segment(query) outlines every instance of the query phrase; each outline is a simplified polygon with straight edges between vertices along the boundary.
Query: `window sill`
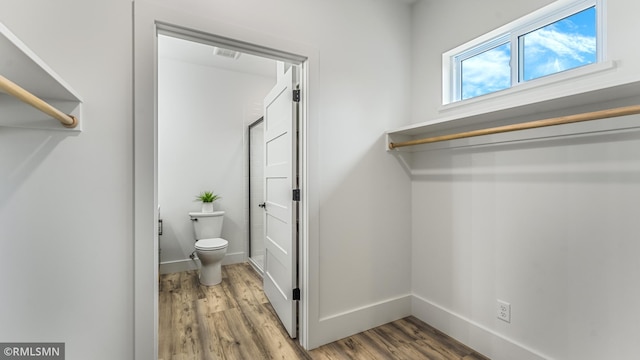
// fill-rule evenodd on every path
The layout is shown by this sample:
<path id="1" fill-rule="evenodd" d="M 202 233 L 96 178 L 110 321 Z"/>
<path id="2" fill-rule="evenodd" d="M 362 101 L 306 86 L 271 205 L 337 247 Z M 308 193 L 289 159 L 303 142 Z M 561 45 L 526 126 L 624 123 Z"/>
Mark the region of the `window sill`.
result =
<path id="1" fill-rule="evenodd" d="M 534 98 L 529 98 L 530 102 L 535 102 L 536 91 L 541 93 L 538 96 L 544 97 L 547 87 L 561 83 L 570 81 L 574 81 L 601 73 L 614 70 L 616 67 L 616 61 L 607 61 L 588 65 L 543 77 L 523 83 L 519 84 L 507 89 L 468 99 L 441 105 L 438 109 L 440 113 L 447 112 L 457 109 L 463 109 L 469 107 L 480 105 L 485 106 L 491 102 L 496 102 L 508 97 L 512 97 L 516 94 L 529 91 Z M 573 95 L 579 92 L 575 92 L 567 95 Z"/>

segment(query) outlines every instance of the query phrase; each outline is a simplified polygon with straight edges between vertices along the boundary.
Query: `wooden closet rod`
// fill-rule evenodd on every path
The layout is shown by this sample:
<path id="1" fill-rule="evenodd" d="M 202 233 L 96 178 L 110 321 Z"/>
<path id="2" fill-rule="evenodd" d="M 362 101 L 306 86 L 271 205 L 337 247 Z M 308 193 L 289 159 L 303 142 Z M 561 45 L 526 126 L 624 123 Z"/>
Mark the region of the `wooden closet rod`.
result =
<path id="1" fill-rule="evenodd" d="M 44 113 L 58 120 L 67 128 L 73 128 L 77 126 L 78 121 L 76 117 L 64 113 L 19 86 L 1 75 L 0 76 L 0 89 L 22 101 L 34 107 Z"/>
<path id="2" fill-rule="evenodd" d="M 445 141 L 507 132 L 545 127 L 573 123 L 615 117 L 637 114 L 640 114 L 640 105 L 630 106 L 604 110 L 539 120 L 517 124 L 496 127 L 476 130 L 446 135 L 432 137 L 402 142 L 393 142 L 389 143 L 389 149 L 393 149 L 401 147 Z"/>

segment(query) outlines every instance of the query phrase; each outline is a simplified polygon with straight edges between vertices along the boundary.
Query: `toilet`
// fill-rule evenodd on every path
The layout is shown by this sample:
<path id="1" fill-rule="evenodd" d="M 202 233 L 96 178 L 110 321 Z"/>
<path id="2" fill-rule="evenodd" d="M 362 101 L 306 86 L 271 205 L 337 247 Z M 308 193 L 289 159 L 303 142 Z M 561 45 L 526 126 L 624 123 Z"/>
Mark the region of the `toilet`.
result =
<path id="1" fill-rule="evenodd" d="M 220 237 L 221 233 L 224 215 L 224 211 L 218 211 L 214 212 L 190 212 L 189 215 L 193 225 L 196 242 L 195 247 L 196 253 L 201 262 L 201 266 L 199 280 L 202 285 L 210 286 L 218 284 L 222 281 L 221 264 L 225 256 L 228 245 L 228 241 Z"/>

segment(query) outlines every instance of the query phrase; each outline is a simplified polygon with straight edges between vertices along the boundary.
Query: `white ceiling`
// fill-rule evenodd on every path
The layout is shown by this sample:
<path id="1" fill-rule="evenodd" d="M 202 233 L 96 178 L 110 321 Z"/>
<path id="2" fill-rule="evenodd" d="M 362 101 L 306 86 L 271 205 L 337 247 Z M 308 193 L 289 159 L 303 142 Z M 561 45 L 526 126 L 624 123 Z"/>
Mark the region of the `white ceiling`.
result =
<path id="1" fill-rule="evenodd" d="M 199 65 L 223 69 L 273 78 L 275 79 L 276 75 L 276 61 L 271 59 L 264 58 L 244 53 L 237 59 L 233 59 L 213 54 L 214 46 L 185 40 L 160 34 L 158 36 L 158 58 L 171 59 Z"/>

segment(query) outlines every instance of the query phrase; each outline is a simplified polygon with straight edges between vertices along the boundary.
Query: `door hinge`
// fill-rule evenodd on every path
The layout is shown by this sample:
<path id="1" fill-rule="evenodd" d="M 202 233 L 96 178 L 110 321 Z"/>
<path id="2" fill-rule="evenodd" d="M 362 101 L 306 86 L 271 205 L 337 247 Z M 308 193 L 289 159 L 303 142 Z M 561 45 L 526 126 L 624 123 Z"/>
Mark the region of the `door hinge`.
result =
<path id="1" fill-rule="evenodd" d="M 294 288 L 293 291 L 293 300 L 300 300 L 300 289 L 298 288 Z"/>
<path id="2" fill-rule="evenodd" d="M 293 89 L 293 101 L 296 102 L 300 102 L 301 91 L 299 89 L 295 89 L 294 91 Z"/>
<path id="3" fill-rule="evenodd" d="M 300 201 L 300 189 L 294 189 L 293 192 L 293 201 Z"/>

